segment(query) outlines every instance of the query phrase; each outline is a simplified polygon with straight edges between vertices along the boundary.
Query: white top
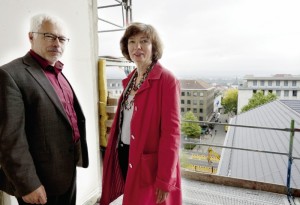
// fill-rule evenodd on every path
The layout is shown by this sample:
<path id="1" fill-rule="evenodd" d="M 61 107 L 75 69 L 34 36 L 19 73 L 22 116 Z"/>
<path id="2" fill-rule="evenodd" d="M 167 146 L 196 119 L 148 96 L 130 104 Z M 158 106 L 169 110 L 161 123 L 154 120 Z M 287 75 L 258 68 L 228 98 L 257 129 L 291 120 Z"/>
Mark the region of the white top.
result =
<path id="1" fill-rule="evenodd" d="M 130 134 L 131 130 L 130 127 L 132 116 L 134 105 L 134 103 L 132 103 L 132 105 L 130 109 L 129 110 L 125 109 L 123 109 L 123 118 L 121 134 L 121 141 L 125 144 L 130 145 Z M 134 96 L 129 94 L 128 99 L 129 102 L 133 100 Z"/>

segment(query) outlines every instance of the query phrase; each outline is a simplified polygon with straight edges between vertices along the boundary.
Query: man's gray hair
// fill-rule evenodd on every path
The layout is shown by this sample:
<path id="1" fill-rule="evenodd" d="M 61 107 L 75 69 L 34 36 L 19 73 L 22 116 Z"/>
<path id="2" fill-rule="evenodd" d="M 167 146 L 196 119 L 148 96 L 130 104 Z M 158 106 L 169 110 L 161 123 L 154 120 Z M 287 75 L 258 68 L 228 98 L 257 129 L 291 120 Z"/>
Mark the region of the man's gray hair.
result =
<path id="1" fill-rule="evenodd" d="M 31 18 L 30 25 L 30 32 L 38 32 L 44 22 L 49 22 L 65 30 L 63 22 L 57 17 L 46 14 L 37 14 Z"/>

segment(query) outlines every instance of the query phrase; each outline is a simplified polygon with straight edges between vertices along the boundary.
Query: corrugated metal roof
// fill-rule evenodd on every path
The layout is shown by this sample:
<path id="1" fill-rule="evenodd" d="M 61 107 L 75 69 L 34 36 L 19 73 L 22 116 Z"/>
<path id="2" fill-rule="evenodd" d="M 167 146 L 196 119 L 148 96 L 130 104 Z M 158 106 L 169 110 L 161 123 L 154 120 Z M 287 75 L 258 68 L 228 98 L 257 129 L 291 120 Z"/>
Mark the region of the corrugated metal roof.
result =
<path id="1" fill-rule="evenodd" d="M 281 102 L 282 102 L 292 109 L 293 110 L 299 113 L 300 113 L 300 101 L 298 100 L 281 100 Z"/>
<path id="2" fill-rule="evenodd" d="M 219 167 L 219 175 L 228 176 L 256 181 L 260 181 L 275 184 L 286 185 L 287 181 L 287 172 L 288 156 L 270 154 L 237 150 L 223 149 L 222 158 Z M 231 126 L 228 131 L 225 141 L 225 145 L 243 148 L 271 151 L 275 152 L 288 153 L 289 149 L 290 132 L 286 132 L 271 130 L 236 127 Z M 277 100 L 238 115 L 229 122 L 232 124 L 278 128 L 290 128 L 291 119 L 295 119 L 295 128 L 300 128 L 300 113 L 294 110 L 285 103 Z M 292 175 L 291 187 L 296 188 L 300 188 L 300 160 L 294 160 L 293 163 L 291 177 Z M 295 132 L 293 155 L 295 157 L 300 157 L 300 133 Z M 300 104 L 299 100 L 289 105 Z"/>

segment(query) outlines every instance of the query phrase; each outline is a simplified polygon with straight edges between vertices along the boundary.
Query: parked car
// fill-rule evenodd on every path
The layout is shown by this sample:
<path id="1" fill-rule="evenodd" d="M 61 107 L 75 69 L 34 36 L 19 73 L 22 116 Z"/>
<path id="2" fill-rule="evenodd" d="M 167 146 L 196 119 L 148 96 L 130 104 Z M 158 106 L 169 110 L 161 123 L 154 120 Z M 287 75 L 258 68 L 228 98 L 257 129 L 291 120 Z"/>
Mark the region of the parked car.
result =
<path id="1" fill-rule="evenodd" d="M 209 133 L 209 129 L 208 125 L 201 125 L 201 134 L 203 135 L 204 134 L 208 134 Z"/>

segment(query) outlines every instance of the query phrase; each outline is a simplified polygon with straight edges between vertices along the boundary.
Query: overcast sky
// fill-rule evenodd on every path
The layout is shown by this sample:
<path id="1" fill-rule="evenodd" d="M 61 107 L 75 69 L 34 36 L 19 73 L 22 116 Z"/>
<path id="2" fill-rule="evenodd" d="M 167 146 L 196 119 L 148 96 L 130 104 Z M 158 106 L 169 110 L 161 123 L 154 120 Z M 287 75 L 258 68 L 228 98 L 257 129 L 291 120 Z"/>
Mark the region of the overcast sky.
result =
<path id="1" fill-rule="evenodd" d="M 284 73 L 296 75 L 300 75 L 300 0 L 294 0 L 181 0 L 132 0 L 133 8 L 133 20 L 153 25 L 158 31 L 164 43 L 164 52 L 161 62 L 165 67 L 173 71 L 178 78 L 199 78 L 215 76 L 234 77 L 242 77 L 247 74 L 262 76 Z M 119 40 L 124 32 L 99 33 L 99 47 L 100 55 L 110 55 L 118 57 L 122 56 L 119 47 Z M 114 22 L 121 24 L 121 8 L 105 9 L 99 14 L 101 18 L 110 19 Z M 114 0 L 101 0 L 101 5 L 115 4 Z M 105 23 L 99 22 L 100 29 L 108 28 Z"/>

